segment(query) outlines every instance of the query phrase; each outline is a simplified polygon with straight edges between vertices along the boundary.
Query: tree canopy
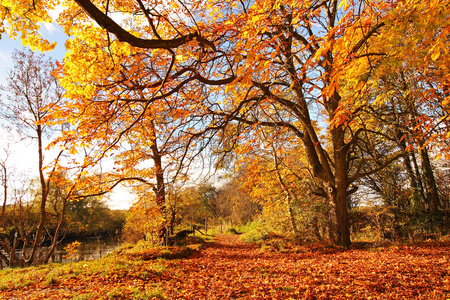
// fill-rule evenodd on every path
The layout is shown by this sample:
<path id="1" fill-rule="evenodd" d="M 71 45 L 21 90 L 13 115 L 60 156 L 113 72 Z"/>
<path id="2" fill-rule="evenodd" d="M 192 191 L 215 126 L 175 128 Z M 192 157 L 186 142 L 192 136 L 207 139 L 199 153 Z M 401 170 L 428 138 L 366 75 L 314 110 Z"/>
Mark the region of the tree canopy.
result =
<path id="1" fill-rule="evenodd" d="M 346 246 L 350 244 L 348 199 L 356 191 L 361 180 L 384 169 L 405 154 L 409 146 L 427 150 L 433 146 L 446 151 L 450 134 L 448 119 L 450 97 L 449 58 L 450 8 L 447 1 L 431 0 L 386 1 L 378 0 L 363 1 L 341 0 L 310 1 L 270 0 L 242 1 L 152 1 L 113 1 L 65 0 L 61 5 L 65 8 L 57 20 L 71 38 L 66 42 L 67 54 L 56 72 L 68 100 L 64 106 L 54 106 L 47 121 L 51 123 L 67 123 L 73 126 L 56 141 L 72 149 L 91 148 L 89 161 L 95 162 L 112 155 L 119 166 L 106 182 L 136 179 L 151 184 L 164 215 L 164 195 L 167 178 L 175 179 L 181 174 L 187 175 L 186 165 L 208 148 L 224 162 L 238 148 L 242 158 L 263 147 L 273 147 L 275 169 L 280 165 L 277 146 L 304 161 L 314 194 L 325 198 L 329 206 L 330 234 L 335 243 Z M 19 35 L 24 43 L 41 50 L 48 50 L 53 46 L 39 36 L 40 22 L 51 22 L 49 11 L 60 5 L 59 1 L 1 1 L 2 34 Z M 279 169 L 279 185 L 288 198 L 289 190 Z M 148 165 L 141 165 L 148 157 L 152 160 Z"/>

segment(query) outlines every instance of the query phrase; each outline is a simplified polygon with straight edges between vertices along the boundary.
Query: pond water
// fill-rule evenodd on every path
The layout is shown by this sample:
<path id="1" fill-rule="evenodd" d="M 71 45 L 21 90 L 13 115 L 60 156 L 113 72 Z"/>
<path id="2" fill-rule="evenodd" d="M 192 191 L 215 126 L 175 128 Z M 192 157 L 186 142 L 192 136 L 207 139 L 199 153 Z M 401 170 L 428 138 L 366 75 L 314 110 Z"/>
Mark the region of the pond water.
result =
<path id="1" fill-rule="evenodd" d="M 112 239 L 106 239 L 92 238 L 78 241 L 82 244 L 77 248 L 77 257 L 70 258 L 66 258 L 68 253 L 64 248 L 72 242 L 66 243 L 62 243 L 58 245 L 52 258 L 51 262 L 63 263 L 95 259 L 99 259 L 118 248 L 121 246 L 121 243 L 116 240 Z"/>
<path id="2" fill-rule="evenodd" d="M 120 242 L 114 239 L 108 238 L 110 239 L 92 238 L 87 239 L 79 240 L 80 244 L 77 248 L 76 255 L 69 258 L 67 257 L 69 253 L 66 250 L 67 245 L 72 243 L 74 241 L 70 241 L 60 243 L 55 250 L 55 252 L 49 262 L 62 263 L 74 262 L 86 260 L 99 259 L 118 248 L 122 245 Z M 22 256 L 21 249 L 16 252 L 16 257 L 21 258 Z M 46 247 L 40 248 L 45 251 Z M 0 264 L 0 270 L 2 267 Z"/>

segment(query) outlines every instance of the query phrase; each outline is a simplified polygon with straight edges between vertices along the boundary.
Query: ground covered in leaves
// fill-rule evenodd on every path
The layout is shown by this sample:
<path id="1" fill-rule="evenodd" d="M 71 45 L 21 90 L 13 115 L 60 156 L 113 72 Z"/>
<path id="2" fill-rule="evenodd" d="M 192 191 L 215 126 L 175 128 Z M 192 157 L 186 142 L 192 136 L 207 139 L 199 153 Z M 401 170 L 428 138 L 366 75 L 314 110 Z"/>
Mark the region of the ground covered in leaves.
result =
<path id="1" fill-rule="evenodd" d="M 240 242 L 237 235 L 216 236 L 216 242 L 200 250 L 175 248 L 160 250 L 145 248 L 124 249 L 100 260 L 61 265 L 42 266 L 29 269 L 0 270 L 0 299 L 149 299 L 153 298 L 168 299 L 450 299 L 450 245 L 432 243 L 413 246 L 395 246 L 346 250 L 323 246 L 297 247 L 279 250 L 269 247 L 260 248 L 254 245 Z"/>

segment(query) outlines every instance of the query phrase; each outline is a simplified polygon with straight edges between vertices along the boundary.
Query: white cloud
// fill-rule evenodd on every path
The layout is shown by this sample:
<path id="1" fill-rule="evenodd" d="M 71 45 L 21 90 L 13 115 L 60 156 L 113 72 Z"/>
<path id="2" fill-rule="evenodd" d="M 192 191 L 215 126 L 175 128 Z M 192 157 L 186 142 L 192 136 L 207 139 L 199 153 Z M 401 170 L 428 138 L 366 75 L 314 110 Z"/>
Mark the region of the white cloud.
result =
<path id="1" fill-rule="evenodd" d="M 63 12 L 64 8 L 62 5 L 57 5 L 54 9 L 48 12 L 53 21 L 52 23 L 39 23 L 39 25 L 43 26 L 49 34 L 51 34 L 57 31 L 58 27 L 59 27 L 56 21 L 60 14 Z"/>
<path id="2" fill-rule="evenodd" d="M 57 29 L 57 27 L 52 23 L 44 23 L 43 25 L 47 31 L 47 32 L 51 34 L 52 33 L 56 31 Z"/>
<path id="3" fill-rule="evenodd" d="M 49 14 L 53 21 L 57 21 L 55 20 L 59 17 L 60 13 L 62 13 L 64 9 L 65 8 L 61 5 L 57 5 L 53 10 L 49 11 Z"/>

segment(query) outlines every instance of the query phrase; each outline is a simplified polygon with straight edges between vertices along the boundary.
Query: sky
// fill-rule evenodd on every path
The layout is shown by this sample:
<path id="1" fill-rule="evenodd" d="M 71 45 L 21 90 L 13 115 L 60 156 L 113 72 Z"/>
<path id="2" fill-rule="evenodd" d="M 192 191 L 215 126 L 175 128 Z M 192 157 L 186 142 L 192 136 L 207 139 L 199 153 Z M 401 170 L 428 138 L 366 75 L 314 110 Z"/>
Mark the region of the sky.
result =
<path id="1" fill-rule="evenodd" d="M 20 38 L 16 40 L 9 38 L 7 34 L 3 34 L 0 40 L 0 81 L 3 85 L 5 83 L 4 79 L 6 78 L 6 70 L 12 68 L 12 63 L 11 56 L 15 48 L 19 50 L 23 48 Z M 45 24 L 41 29 L 41 34 L 51 42 L 56 41 L 57 45 L 55 49 L 44 54 L 54 58 L 61 61 L 64 57 L 65 52 L 65 48 L 64 44 L 67 37 L 62 29 L 59 25 L 55 23 L 56 24 Z"/>
<path id="2" fill-rule="evenodd" d="M 26 141 L 15 144 L 11 148 L 11 155 L 8 163 L 13 169 L 26 174 L 31 174 L 30 176 L 34 176 L 33 174 L 37 174 L 37 160 L 36 145 L 29 141 Z M 0 85 L 6 86 L 7 73 L 12 69 L 13 65 L 11 57 L 15 49 L 19 50 L 23 48 L 22 44 L 20 40 L 14 40 L 3 34 L 0 40 Z M 49 40 L 49 42 L 57 41 L 57 45 L 54 50 L 44 53 L 46 56 L 50 56 L 57 60 L 62 61 L 66 50 L 64 45 L 67 38 L 62 28 L 57 23 L 43 25 L 41 31 L 42 36 Z M 114 192 L 109 195 L 108 206 L 112 209 L 128 209 L 133 200 L 133 196 L 124 188 L 118 188 Z M 0 149 L 2 149 L 6 142 L 5 132 L 0 132 Z M 0 152 L 0 159 L 3 159 L 3 152 Z"/>

